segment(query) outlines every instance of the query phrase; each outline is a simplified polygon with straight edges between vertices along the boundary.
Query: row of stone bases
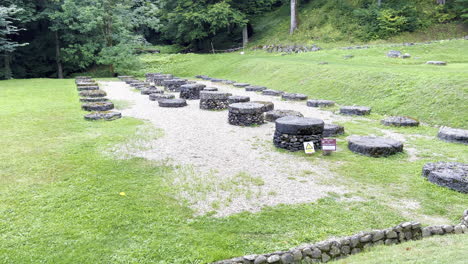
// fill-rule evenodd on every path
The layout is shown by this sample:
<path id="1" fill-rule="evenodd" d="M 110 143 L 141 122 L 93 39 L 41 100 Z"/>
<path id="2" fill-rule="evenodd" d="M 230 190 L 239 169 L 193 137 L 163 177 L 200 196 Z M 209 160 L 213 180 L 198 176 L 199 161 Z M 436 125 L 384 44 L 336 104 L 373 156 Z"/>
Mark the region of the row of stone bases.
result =
<path id="1" fill-rule="evenodd" d="M 121 113 L 112 111 L 110 110 L 114 109 L 114 104 L 104 97 L 107 95 L 106 92 L 99 89 L 99 86 L 95 80 L 88 76 L 77 76 L 75 82 L 78 90 L 81 97 L 79 101 L 83 103 L 81 107 L 83 110 L 92 112 L 84 116 L 85 120 L 105 120 L 110 121 L 115 120 L 121 118 Z"/>
<path id="2" fill-rule="evenodd" d="M 304 245 L 287 251 L 281 251 L 267 254 L 251 255 L 215 262 L 214 264 L 283 264 L 306 263 L 323 263 L 344 258 L 350 255 L 357 254 L 370 247 L 381 245 L 390 245 L 403 243 L 407 241 L 416 240 L 438 235 L 461 234 L 468 235 L 468 210 L 465 210 L 460 224 L 454 225 L 443 225 L 423 227 L 417 222 L 408 222 L 402 223 L 394 227 L 381 230 L 375 230 L 367 232 L 363 232 L 350 236 L 331 239 L 313 244 Z"/>

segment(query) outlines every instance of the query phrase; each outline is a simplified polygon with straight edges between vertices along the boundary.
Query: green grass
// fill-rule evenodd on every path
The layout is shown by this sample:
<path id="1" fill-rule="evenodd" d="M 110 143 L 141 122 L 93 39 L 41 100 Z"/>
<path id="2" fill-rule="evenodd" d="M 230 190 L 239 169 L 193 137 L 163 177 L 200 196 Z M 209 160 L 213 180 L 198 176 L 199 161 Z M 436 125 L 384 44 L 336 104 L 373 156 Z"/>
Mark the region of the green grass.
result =
<path id="1" fill-rule="evenodd" d="M 262 51 L 252 52 L 242 55 L 236 53 L 228 54 L 204 55 L 193 54 L 181 55 L 151 55 L 143 56 L 144 68 L 133 74 L 141 75 L 145 72 L 166 72 L 186 77 L 202 74 L 265 86 L 274 89 L 308 94 L 310 98 L 334 100 L 341 105 L 360 105 L 371 106 L 374 112 L 384 115 L 399 115 L 412 116 L 432 125 L 444 125 L 468 129 L 468 120 L 465 115 L 468 111 L 468 89 L 466 85 L 468 78 L 468 56 L 465 51 L 468 47 L 468 42 L 464 40 L 455 40 L 435 44 L 396 48 L 387 46 L 380 46 L 365 50 L 327 50 L 311 53 L 282 56 L 278 54 L 269 54 Z M 413 58 L 404 60 L 387 58 L 385 54 L 393 48 L 412 54 Z M 448 66 L 440 67 L 424 64 L 430 60 L 442 60 L 448 62 Z M 349 54 L 355 55 L 352 59 L 344 60 L 343 56 Z M 317 65 L 323 61 L 328 61 L 329 65 Z"/>
<path id="2" fill-rule="evenodd" d="M 417 137 L 410 142 L 422 148 L 430 144 L 421 161 L 407 164 L 405 154 L 382 160 L 357 156 L 345 150 L 328 157 L 314 156 L 310 162 L 341 161 L 342 165 L 335 168 L 340 175 L 338 184 L 360 185 L 354 192 L 344 197 L 362 196 L 363 200 L 348 201 L 336 193 L 314 203 L 298 205 L 283 205 L 265 208 L 260 213 L 243 213 L 223 218 L 213 218 L 208 215 L 196 217 L 184 202 L 175 199 L 177 188 L 172 185 L 175 169 L 142 159 L 119 160 L 108 154 L 114 146 L 140 138 L 141 132 L 155 130 L 150 125 L 138 120 L 126 118 L 110 122 L 87 122 L 83 118 L 73 80 L 32 79 L 0 81 L 0 132 L 2 136 L 0 158 L 0 263 L 203 263 L 248 254 L 283 250 L 308 242 L 314 242 L 333 236 L 345 236 L 364 230 L 389 227 L 411 218 L 404 217 L 398 208 L 390 206 L 389 201 L 406 197 L 423 203 L 420 212 L 431 216 L 448 218 L 455 223 L 466 205 L 466 198 L 458 193 L 428 184 L 420 176 L 420 167 L 423 162 L 437 158 L 467 159 L 462 146 Z M 264 182 L 242 172 L 237 178 L 240 184 L 247 182 L 260 186 Z M 437 130 L 430 128 L 421 128 L 401 133 L 418 133 L 431 136 Z M 367 133 L 372 131 L 349 125 L 349 133 Z M 378 125 L 376 120 L 370 120 L 362 126 Z M 160 131 L 154 136 L 163 136 Z M 215 202 L 214 207 L 223 206 Z"/>
<path id="3" fill-rule="evenodd" d="M 371 248 L 367 251 L 361 254 L 351 256 L 345 259 L 333 262 L 337 264 L 349 264 L 353 263 L 366 264 L 384 263 L 401 264 L 405 263 L 420 264 L 434 263 L 441 264 L 461 264 L 466 263 L 466 246 L 468 243 L 468 235 L 459 235 L 455 236 L 432 237 L 417 241 L 413 241 L 402 244 L 391 246 L 380 246 Z"/>

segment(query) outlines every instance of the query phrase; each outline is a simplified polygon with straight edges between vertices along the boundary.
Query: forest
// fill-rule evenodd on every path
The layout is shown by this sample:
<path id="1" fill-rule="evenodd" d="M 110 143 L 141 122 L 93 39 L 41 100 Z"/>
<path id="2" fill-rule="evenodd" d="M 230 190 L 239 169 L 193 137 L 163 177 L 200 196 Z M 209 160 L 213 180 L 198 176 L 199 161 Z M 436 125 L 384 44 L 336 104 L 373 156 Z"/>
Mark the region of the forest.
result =
<path id="1" fill-rule="evenodd" d="M 235 48 L 248 45 L 249 38 L 254 38 L 258 32 L 254 32 L 252 24 L 255 19 L 263 14 L 284 6 L 291 6 L 291 20 L 290 35 L 313 17 L 317 27 L 326 21 L 345 36 L 349 35 L 363 43 L 378 39 L 385 39 L 404 32 L 410 32 L 427 28 L 435 24 L 458 23 L 467 22 L 468 0 L 328 0 L 190 0 L 2 0 L 0 7 L 0 79 L 45 77 L 49 78 L 62 78 L 97 68 L 102 69 L 109 77 L 121 71 L 138 67 L 137 54 L 161 52 L 161 47 L 175 53 L 202 52 Z M 321 9 L 317 9 L 302 20 L 299 14 L 304 5 L 312 3 Z"/>

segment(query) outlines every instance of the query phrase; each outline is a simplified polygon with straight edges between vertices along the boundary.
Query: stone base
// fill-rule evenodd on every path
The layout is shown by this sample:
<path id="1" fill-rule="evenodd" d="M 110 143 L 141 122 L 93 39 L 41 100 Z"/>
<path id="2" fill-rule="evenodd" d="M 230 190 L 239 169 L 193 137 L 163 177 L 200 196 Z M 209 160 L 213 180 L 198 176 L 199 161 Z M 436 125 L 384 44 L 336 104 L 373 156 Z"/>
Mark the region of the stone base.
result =
<path id="1" fill-rule="evenodd" d="M 423 167 L 423 171 L 422 175 L 426 178 L 431 182 L 440 186 L 445 187 L 464 193 L 468 193 L 468 164 L 459 163 L 455 162 L 439 162 L 435 163 L 428 163 Z"/>
<path id="2" fill-rule="evenodd" d="M 427 61 L 426 64 L 433 65 L 442 66 L 446 66 L 447 64 L 446 62 L 442 61 Z"/>
<path id="3" fill-rule="evenodd" d="M 360 137 L 356 136 L 350 138 L 348 142 L 348 148 L 353 152 L 367 156 L 374 157 L 386 157 L 395 154 L 399 152 L 403 152 L 403 144 L 400 142 L 392 139 L 372 137 Z"/>
<path id="4" fill-rule="evenodd" d="M 142 95 L 158 94 L 162 94 L 165 92 L 156 88 L 145 88 L 147 89 L 142 89 L 141 92 Z"/>
<path id="5" fill-rule="evenodd" d="M 79 91 L 86 91 L 95 90 L 99 90 L 99 86 L 78 86 L 77 89 Z"/>
<path id="6" fill-rule="evenodd" d="M 236 87 L 243 88 L 251 85 L 247 83 L 235 83 L 232 85 Z"/>
<path id="7" fill-rule="evenodd" d="M 93 98 L 98 97 L 103 97 L 107 96 L 107 93 L 105 91 L 99 90 L 92 90 L 88 91 L 82 91 L 78 94 L 82 97 L 89 97 Z"/>
<path id="8" fill-rule="evenodd" d="M 403 127 L 410 126 L 419 126 L 419 121 L 409 117 L 397 116 L 394 116 L 386 118 L 382 120 L 381 119 L 381 124 L 385 125 L 386 126 L 405 126 Z"/>
<path id="9" fill-rule="evenodd" d="M 109 101 L 109 99 L 102 97 L 89 98 L 85 97 L 86 98 L 80 98 L 80 102 L 89 103 L 101 102 L 105 102 Z"/>
<path id="10" fill-rule="evenodd" d="M 113 103 L 109 102 L 97 102 L 93 103 L 86 103 L 82 105 L 82 109 L 86 111 L 105 111 L 112 110 L 114 107 Z"/>
<path id="11" fill-rule="evenodd" d="M 333 124 L 325 124 L 323 133 L 323 137 L 333 137 L 344 134 L 344 127 L 342 126 L 337 125 Z"/>
<path id="12" fill-rule="evenodd" d="M 274 104 L 272 102 L 264 101 L 252 101 L 252 103 L 256 103 L 264 105 L 263 106 L 262 108 L 263 112 L 266 112 L 274 110 Z"/>
<path id="13" fill-rule="evenodd" d="M 224 110 L 228 108 L 229 104 L 228 99 L 201 99 L 200 102 L 200 109 L 209 110 Z"/>
<path id="14" fill-rule="evenodd" d="M 285 134 L 275 131 L 273 142 L 276 147 L 288 150 L 293 152 L 298 151 L 304 151 L 304 142 L 313 142 L 314 144 L 315 150 L 320 150 L 322 147 L 321 143 L 322 135 L 299 135 Z"/>
<path id="15" fill-rule="evenodd" d="M 265 90 L 268 88 L 261 86 L 249 86 L 245 87 L 246 92 L 247 91 L 260 92 Z"/>
<path id="16" fill-rule="evenodd" d="M 218 91 L 218 88 L 214 87 L 207 87 L 202 90 L 204 91 L 213 91 L 211 92 L 215 91 Z"/>
<path id="17" fill-rule="evenodd" d="M 154 101 L 159 101 L 169 99 L 175 99 L 175 96 L 172 94 L 162 94 L 156 93 L 158 94 L 150 94 L 149 96 L 149 100 Z"/>
<path id="18" fill-rule="evenodd" d="M 228 116 L 228 120 L 229 124 L 239 126 L 245 126 L 260 125 L 264 123 L 263 113 L 249 114 L 242 114 L 229 112 Z"/>
<path id="19" fill-rule="evenodd" d="M 340 108 L 340 113 L 344 115 L 369 115 L 371 111 L 371 108 L 362 106 L 345 106 Z"/>
<path id="20" fill-rule="evenodd" d="M 248 102 L 250 101 L 250 97 L 246 96 L 230 96 L 228 99 L 229 104 L 240 103 Z"/>
<path id="21" fill-rule="evenodd" d="M 294 93 L 285 93 L 283 94 L 282 95 L 282 99 L 285 100 L 297 101 L 306 100 L 308 98 L 307 95 Z"/>
<path id="22" fill-rule="evenodd" d="M 88 114 L 84 116 L 84 119 L 90 121 L 101 120 L 105 120 L 110 121 L 118 119 L 122 117 L 121 113 L 117 112 L 107 111 L 103 112 L 95 112 Z"/>
<path id="23" fill-rule="evenodd" d="M 158 101 L 160 107 L 175 108 L 183 107 L 187 106 L 186 100 L 182 99 L 166 99 Z"/>
<path id="24" fill-rule="evenodd" d="M 191 100 L 195 100 L 200 99 L 200 93 L 206 86 L 202 84 L 184 84 L 186 85 L 182 85 L 180 89 L 180 98 L 185 99 Z"/>
<path id="25" fill-rule="evenodd" d="M 468 130 L 451 128 L 447 127 L 441 127 L 438 133 L 438 138 L 445 141 L 455 143 L 459 143 L 468 145 Z"/>
<path id="26" fill-rule="evenodd" d="M 312 107 L 331 107 L 335 105 L 335 103 L 334 101 L 324 100 L 308 100 L 307 102 L 307 106 Z"/>
<path id="27" fill-rule="evenodd" d="M 303 117 L 303 116 L 300 112 L 292 110 L 273 110 L 265 113 L 265 120 L 271 122 L 275 122 L 277 119 L 288 116 L 292 116 Z"/>
<path id="28" fill-rule="evenodd" d="M 285 92 L 281 91 L 274 90 L 268 89 L 264 90 L 262 92 L 263 95 L 275 96 L 279 96 L 283 94 Z"/>

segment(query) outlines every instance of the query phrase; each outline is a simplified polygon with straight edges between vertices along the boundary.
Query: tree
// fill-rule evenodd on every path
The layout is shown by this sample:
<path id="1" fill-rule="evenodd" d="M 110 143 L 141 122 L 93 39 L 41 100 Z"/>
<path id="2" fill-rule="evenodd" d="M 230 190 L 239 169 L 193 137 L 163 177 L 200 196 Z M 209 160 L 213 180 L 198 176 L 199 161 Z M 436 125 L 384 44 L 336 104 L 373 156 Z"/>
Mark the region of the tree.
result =
<path id="1" fill-rule="evenodd" d="M 3 54 L 4 60 L 4 79 L 12 79 L 12 73 L 10 65 L 10 54 L 18 47 L 24 46 L 28 43 L 19 43 L 11 39 L 11 36 L 16 34 L 23 29 L 16 26 L 13 24 L 18 20 L 15 16 L 23 10 L 13 5 L 9 7 L 0 6 L 0 54 Z"/>
<path id="2" fill-rule="evenodd" d="M 299 0 L 290 0 L 290 7 L 291 17 L 290 30 L 290 34 L 293 34 L 295 30 L 296 30 L 298 26 L 297 13 L 297 5 Z"/>

